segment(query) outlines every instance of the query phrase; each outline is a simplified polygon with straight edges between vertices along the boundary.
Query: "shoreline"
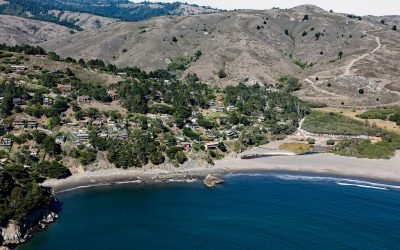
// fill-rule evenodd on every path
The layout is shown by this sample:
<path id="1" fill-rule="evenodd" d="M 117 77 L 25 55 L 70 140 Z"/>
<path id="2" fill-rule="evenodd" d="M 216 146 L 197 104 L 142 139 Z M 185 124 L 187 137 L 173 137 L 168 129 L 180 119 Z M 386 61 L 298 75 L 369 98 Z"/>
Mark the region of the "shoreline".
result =
<path id="1" fill-rule="evenodd" d="M 207 174 L 222 175 L 232 173 L 267 172 L 268 173 L 289 173 L 295 175 L 300 175 L 327 176 L 343 178 L 354 178 L 358 180 L 378 181 L 380 183 L 396 183 L 400 184 L 400 152 L 397 152 L 395 157 L 389 160 L 378 160 L 362 159 L 339 156 L 328 153 L 326 154 L 319 154 L 288 156 L 273 156 L 265 158 L 246 159 L 234 158 L 231 157 L 216 161 L 214 166 L 200 167 L 183 167 L 179 168 L 171 167 L 132 169 L 125 170 L 121 169 L 109 169 L 92 172 L 88 172 L 78 175 L 74 175 L 66 179 L 56 180 L 48 180 L 43 183 L 44 186 L 51 187 L 55 193 L 59 193 L 97 186 L 101 186 L 130 183 L 143 184 L 151 184 L 175 182 L 190 182 L 195 180 L 202 180 Z"/>

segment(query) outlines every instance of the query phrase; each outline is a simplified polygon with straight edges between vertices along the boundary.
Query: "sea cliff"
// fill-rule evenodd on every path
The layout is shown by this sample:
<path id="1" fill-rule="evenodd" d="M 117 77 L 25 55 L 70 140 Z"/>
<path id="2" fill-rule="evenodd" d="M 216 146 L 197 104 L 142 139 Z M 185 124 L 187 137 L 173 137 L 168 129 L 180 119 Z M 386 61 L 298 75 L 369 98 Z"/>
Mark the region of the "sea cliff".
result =
<path id="1" fill-rule="evenodd" d="M 34 232 L 45 229 L 47 226 L 57 220 L 58 216 L 56 212 L 55 206 L 50 207 L 44 207 L 35 211 L 31 213 L 25 218 L 19 221 L 11 220 L 7 223 L 0 227 L 0 250 L 13 249 L 18 245 L 25 242 L 31 238 Z"/>

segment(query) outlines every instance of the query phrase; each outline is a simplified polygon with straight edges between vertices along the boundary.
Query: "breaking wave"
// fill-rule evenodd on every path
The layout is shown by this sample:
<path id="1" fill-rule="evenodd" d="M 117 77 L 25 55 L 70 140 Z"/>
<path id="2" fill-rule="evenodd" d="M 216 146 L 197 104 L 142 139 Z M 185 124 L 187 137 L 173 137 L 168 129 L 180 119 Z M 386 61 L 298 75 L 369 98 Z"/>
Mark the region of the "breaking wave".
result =
<path id="1" fill-rule="evenodd" d="M 396 185 L 380 183 L 373 182 L 353 179 L 336 177 L 311 176 L 301 175 L 286 174 L 266 173 L 237 173 L 233 174 L 228 174 L 224 176 L 227 178 L 238 177 L 242 176 L 257 177 L 266 177 L 275 178 L 287 181 L 297 181 L 320 182 L 318 183 L 324 182 L 333 183 L 342 186 L 349 186 L 363 188 L 382 190 L 400 190 L 400 186 Z"/>

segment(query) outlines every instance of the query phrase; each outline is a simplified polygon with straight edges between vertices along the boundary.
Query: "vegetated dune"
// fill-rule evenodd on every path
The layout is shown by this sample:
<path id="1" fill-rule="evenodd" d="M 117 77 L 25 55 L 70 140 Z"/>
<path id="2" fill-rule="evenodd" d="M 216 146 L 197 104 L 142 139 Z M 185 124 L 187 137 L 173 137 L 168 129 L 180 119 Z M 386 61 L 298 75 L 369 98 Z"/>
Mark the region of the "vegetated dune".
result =
<path id="1" fill-rule="evenodd" d="M 46 41 L 46 40 L 69 36 L 68 35 L 74 31 L 64 26 L 46 22 L 35 20 L 13 16 L 4 15 L 0 15 L 0 43 L 5 43 L 10 45 L 25 44 L 33 44 Z"/>

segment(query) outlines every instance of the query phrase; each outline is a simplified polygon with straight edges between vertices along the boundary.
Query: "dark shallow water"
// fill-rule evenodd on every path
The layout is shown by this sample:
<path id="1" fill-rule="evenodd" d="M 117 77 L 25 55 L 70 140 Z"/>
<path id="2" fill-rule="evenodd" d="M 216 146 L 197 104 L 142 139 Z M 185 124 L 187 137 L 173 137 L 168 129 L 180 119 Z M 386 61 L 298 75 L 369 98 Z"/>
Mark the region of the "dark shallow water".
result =
<path id="1" fill-rule="evenodd" d="M 247 174 L 226 176 L 226 184 L 211 190 L 205 189 L 200 182 L 190 183 L 177 183 L 151 186 L 123 185 L 89 188 L 60 194 L 58 198 L 65 202 L 58 221 L 19 249 L 57 249 L 61 250 L 100 249 L 294 249 L 400 249 L 400 190 L 394 186 L 372 184 L 367 182 L 357 182 L 335 178 L 297 176 L 282 174 Z"/>

